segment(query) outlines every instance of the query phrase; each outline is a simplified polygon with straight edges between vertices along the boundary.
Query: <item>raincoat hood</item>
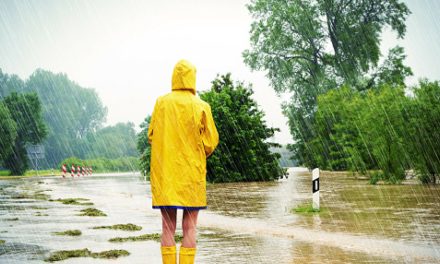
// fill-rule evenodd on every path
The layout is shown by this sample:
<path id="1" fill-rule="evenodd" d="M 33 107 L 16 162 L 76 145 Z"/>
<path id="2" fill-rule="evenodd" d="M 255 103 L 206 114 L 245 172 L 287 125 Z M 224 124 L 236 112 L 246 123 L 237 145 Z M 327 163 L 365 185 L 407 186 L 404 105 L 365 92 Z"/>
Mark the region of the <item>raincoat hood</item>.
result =
<path id="1" fill-rule="evenodd" d="M 194 94 L 196 94 L 196 69 L 194 65 L 193 65 L 188 61 L 184 60 L 180 60 L 175 66 L 173 71 L 172 80 L 172 90 L 189 90 Z"/>

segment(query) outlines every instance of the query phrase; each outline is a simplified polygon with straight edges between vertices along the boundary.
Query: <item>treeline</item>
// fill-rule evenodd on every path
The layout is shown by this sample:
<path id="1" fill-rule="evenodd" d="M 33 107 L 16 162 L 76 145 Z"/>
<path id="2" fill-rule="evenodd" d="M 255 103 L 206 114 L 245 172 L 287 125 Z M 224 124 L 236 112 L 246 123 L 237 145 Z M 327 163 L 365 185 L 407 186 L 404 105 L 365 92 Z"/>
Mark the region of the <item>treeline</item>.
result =
<path id="1" fill-rule="evenodd" d="M 18 118 L 27 117 L 34 120 L 33 113 L 39 113 L 42 117 L 41 127 L 45 127 L 44 134 L 33 134 L 33 140 L 25 140 L 18 136 L 22 150 L 13 153 L 22 153 L 19 159 L 24 167 L 18 171 L 10 167 L 3 156 L 0 162 L 2 166 L 10 169 L 12 173 L 20 173 L 23 169 L 28 167 L 26 151 L 22 151 L 29 145 L 39 143 L 43 145 L 45 153 L 44 159 L 39 160 L 39 168 L 56 168 L 62 160 L 68 157 L 74 156 L 84 159 L 102 158 L 113 159 L 121 157 L 132 157 L 137 156 L 136 145 L 136 134 L 133 123 L 119 123 L 113 126 L 103 127 L 107 113 L 107 108 L 103 106 L 102 102 L 95 90 L 82 87 L 72 81 L 64 74 L 55 74 L 49 71 L 38 69 L 25 81 L 21 80 L 17 75 L 11 75 L 4 73 L 0 70 L 0 98 L 4 100 L 10 96 L 26 97 L 33 96 L 34 100 L 39 102 L 39 111 L 17 108 L 9 111 L 10 116 Z M 31 131 L 32 122 L 26 122 L 20 127 L 24 131 Z M 5 145 L 8 141 L 8 134 L 2 133 L 1 141 Z M 6 124 L 11 124 L 2 120 L 2 129 L 8 129 Z"/>
<path id="2" fill-rule="evenodd" d="M 67 164 L 69 169 L 72 164 L 83 166 L 92 166 L 95 171 L 132 171 L 141 168 L 142 173 L 149 173 L 150 151 L 147 133 L 150 116 L 141 125 L 142 130 L 137 136 L 132 123 L 120 123 L 113 126 L 102 127 L 107 111 L 94 89 L 83 88 L 71 81 L 63 74 L 54 74 L 48 71 L 37 70 L 24 82 L 18 76 L 5 74 L 0 71 L 1 98 L 23 98 L 24 101 L 35 102 L 32 109 L 14 108 L 4 115 L 12 115 L 14 121 L 24 116 L 20 126 L 23 136 L 17 137 L 21 152 L 16 150 L 9 153 L 21 153 L 16 162 L 22 166 L 20 170 L 13 170 L 2 154 L 2 165 L 11 170 L 11 174 L 23 174 L 28 167 L 26 148 L 29 144 L 43 144 L 45 151 L 45 159 L 39 161 L 41 168 L 58 168 L 63 164 Z M 279 166 L 281 154 L 271 151 L 281 146 L 270 141 L 277 129 L 268 127 L 265 122 L 263 113 L 252 98 L 253 90 L 242 83 L 233 81 L 228 73 L 213 80 L 211 90 L 200 94 L 200 97 L 209 103 L 221 138 L 218 148 L 208 161 L 207 168 L 207 179 L 211 182 L 256 181 L 274 180 L 285 176 L 285 170 Z M 9 137 L 15 137 L 13 129 L 2 134 L 2 145 Z M 14 123 L 1 122 L 5 132 L 8 125 Z M 141 153 L 140 160 L 133 158 Z"/>
<path id="3" fill-rule="evenodd" d="M 437 174 L 440 170 L 440 99 L 439 101 L 440 87 L 438 82 L 421 81 L 418 86 L 412 88 L 410 96 L 405 96 L 405 86 L 391 86 L 385 84 L 367 92 L 360 92 L 347 86 L 336 89 L 318 97 L 318 107 L 313 126 L 315 130 L 315 135 L 309 146 L 314 155 L 310 157 L 310 164 L 324 169 L 337 170 L 351 170 L 366 173 L 370 170 L 381 169 L 371 180 L 373 183 L 381 179 L 392 182 L 398 182 L 405 179 L 405 170 L 415 169 L 421 181 L 425 183 L 435 183 Z"/>
<path id="4" fill-rule="evenodd" d="M 291 94 L 291 98 L 283 103 L 283 113 L 287 116 L 294 143 L 289 146 L 299 164 L 311 168 L 319 167 L 334 170 L 350 170 L 366 173 L 371 170 L 376 170 L 372 182 L 382 179 L 392 182 L 401 181 L 405 176 L 405 170 L 414 169 L 422 181 L 435 183 L 440 173 L 439 123 L 440 117 L 439 107 L 440 103 L 438 82 L 423 81 L 415 88 L 406 87 L 405 79 L 413 74 L 411 68 L 404 64 L 406 56 L 403 47 L 396 46 L 383 55 L 380 46 L 383 29 L 391 30 L 399 38 L 405 37 L 407 17 L 411 12 L 403 1 L 373 1 L 369 0 L 351 1 L 342 0 L 328 1 L 294 1 L 256 0 L 247 6 L 254 20 L 251 27 L 251 48 L 243 53 L 245 62 L 252 69 L 265 71 L 275 92 Z"/>

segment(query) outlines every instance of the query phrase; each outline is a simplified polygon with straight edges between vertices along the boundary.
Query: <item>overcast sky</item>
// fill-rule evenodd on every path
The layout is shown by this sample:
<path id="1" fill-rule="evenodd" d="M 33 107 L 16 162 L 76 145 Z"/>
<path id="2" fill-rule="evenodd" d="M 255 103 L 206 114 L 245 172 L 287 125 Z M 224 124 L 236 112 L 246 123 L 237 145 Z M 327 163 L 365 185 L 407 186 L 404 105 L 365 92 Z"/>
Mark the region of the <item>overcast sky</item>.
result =
<path id="1" fill-rule="evenodd" d="M 280 105 L 283 99 L 277 97 L 262 72 L 251 72 L 244 64 L 241 54 L 249 45 L 249 33 L 251 18 L 245 6 L 248 0 L 217 0 L 111 1 L 79 1 L 55 0 L 17 1 L 0 0 L 0 67 L 4 72 L 17 74 L 25 80 L 37 67 L 66 74 L 81 86 L 95 88 L 108 110 L 107 124 L 130 121 L 138 125 L 152 110 L 157 97 L 170 91 L 172 68 L 181 57 L 190 60 L 197 68 L 197 90 L 207 90 L 216 75 L 231 72 L 233 79 L 253 84 L 256 100 L 265 112 L 268 124 L 282 129 L 274 139 L 281 143 L 292 143 L 286 123 L 287 119 L 282 115 Z M 409 79 L 409 84 L 414 84 L 420 76 L 440 80 L 440 0 L 410 0 L 406 2 L 413 13 L 407 21 L 408 30 L 405 40 L 396 42 L 393 34 L 385 33 L 383 37 L 383 51 L 398 43 L 405 47 L 408 55 L 407 64 L 412 67 L 416 77 Z"/>

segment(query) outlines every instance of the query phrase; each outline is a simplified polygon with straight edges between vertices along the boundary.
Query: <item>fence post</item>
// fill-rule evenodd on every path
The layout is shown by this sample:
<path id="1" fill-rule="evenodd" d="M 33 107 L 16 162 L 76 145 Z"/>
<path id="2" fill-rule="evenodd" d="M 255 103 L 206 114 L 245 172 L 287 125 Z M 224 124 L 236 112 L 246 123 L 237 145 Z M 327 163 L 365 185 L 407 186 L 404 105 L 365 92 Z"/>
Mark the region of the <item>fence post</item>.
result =
<path id="1" fill-rule="evenodd" d="M 65 178 L 66 173 L 67 169 L 66 168 L 66 164 L 63 164 L 62 167 L 62 177 Z"/>

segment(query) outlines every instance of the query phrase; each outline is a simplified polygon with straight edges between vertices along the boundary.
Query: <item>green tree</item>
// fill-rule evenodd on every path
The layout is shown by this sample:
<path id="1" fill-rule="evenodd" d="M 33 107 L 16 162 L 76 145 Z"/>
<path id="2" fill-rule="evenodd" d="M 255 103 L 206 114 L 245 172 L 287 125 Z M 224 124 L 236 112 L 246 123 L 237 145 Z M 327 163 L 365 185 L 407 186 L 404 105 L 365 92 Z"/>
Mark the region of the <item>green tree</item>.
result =
<path id="1" fill-rule="evenodd" d="M 404 87 L 392 87 L 389 85 L 382 85 L 379 89 L 369 91 L 365 97 L 365 101 L 361 118 L 365 121 L 361 125 L 360 129 L 363 137 L 371 146 L 370 150 L 378 167 L 384 174 L 384 179 L 391 182 L 402 181 L 405 177 L 405 170 L 408 166 L 410 160 L 406 146 L 405 135 L 407 118 L 405 118 L 404 111 L 409 102 L 404 92 Z"/>
<path id="2" fill-rule="evenodd" d="M 0 164 L 2 164 L 7 157 L 12 154 L 14 145 L 17 135 L 17 127 L 15 122 L 12 118 L 7 107 L 2 100 L 0 102 Z"/>
<path id="3" fill-rule="evenodd" d="M 42 103 L 44 117 L 49 129 L 49 133 L 47 139 L 44 143 L 46 153 L 47 165 L 51 166 L 55 166 L 64 158 L 75 155 L 79 152 L 83 154 L 84 150 L 78 149 L 85 146 L 78 144 L 86 135 L 100 128 L 105 120 L 107 112 L 95 90 L 82 87 L 72 81 L 64 74 L 56 74 L 38 68 L 29 78 L 26 83 L 25 91 L 36 92 L 40 98 Z"/>
<path id="4" fill-rule="evenodd" d="M 144 122 L 141 123 L 140 128 L 142 129 L 140 133 L 138 134 L 137 139 L 137 149 L 140 155 L 139 166 L 141 170 L 141 173 L 145 176 L 149 175 L 150 169 L 151 147 L 149 143 L 148 142 L 148 131 L 149 125 L 151 121 L 151 116 L 149 115 L 145 118 Z"/>
<path id="5" fill-rule="evenodd" d="M 128 157 L 137 156 L 136 145 L 136 132 L 134 129 L 134 124 L 130 122 L 125 123 L 118 123 L 113 126 L 107 126 L 96 131 L 90 132 L 80 140 L 78 140 L 79 146 L 75 152 L 81 157 L 88 159 L 101 157 L 105 158 L 114 159 L 120 157 Z"/>
<path id="6" fill-rule="evenodd" d="M 315 128 L 316 136 L 311 141 L 311 148 L 319 167 L 326 169 L 359 171 L 365 175 L 369 169 L 381 169 L 383 179 L 392 182 L 397 182 L 405 178 L 405 169 L 409 168 L 410 155 L 408 150 L 407 125 L 408 118 L 404 115 L 409 106 L 409 99 L 405 95 L 403 86 L 382 85 L 366 93 L 360 92 L 346 86 L 328 92 L 318 97 L 318 107 L 315 117 Z"/>
<path id="7" fill-rule="evenodd" d="M 5 74 L 0 69 L 0 96 L 4 97 L 13 92 L 34 92 L 38 94 L 42 104 L 43 114 L 48 127 L 49 134 L 44 143 L 46 155 L 46 163 L 42 166 L 57 166 L 62 159 L 71 156 L 75 156 L 85 159 L 96 158 L 100 157 L 114 159 L 118 157 L 125 157 L 136 156 L 136 134 L 133 123 L 119 123 L 113 126 L 102 128 L 107 111 L 97 93 L 92 89 L 82 87 L 72 81 L 64 74 L 56 74 L 38 68 L 25 83 L 18 76 Z"/>
<path id="8" fill-rule="evenodd" d="M 26 145 L 29 143 L 34 144 L 41 143 L 47 135 L 47 130 L 42 117 L 42 113 L 41 104 L 36 93 L 26 94 L 20 94 L 13 92 L 11 94 L 4 98 L 4 104 L 8 109 L 12 119 L 16 125 L 17 136 L 12 147 L 12 152 L 4 158 L 4 166 L 9 169 L 12 174 L 21 175 L 25 172 L 28 167 L 28 160 L 26 150 Z"/>
<path id="9" fill-rule="evenodd" d="M 25 83 L 16 75 L 11 75 L 4 73 L 0 68 L 0 99 L 2 99 L 7 96 L 13 92 L 17 92 L 20 93 L 24 91 Z"/>
<path id="10" fill-rule="evenodd" d="M 374 159 L 369 153 L 370 144 L 365 139 L 360 130 L 365 122 L 362 116 L 362 112 L 366 106 L 360 93 L 347 86 L 343 86 L 338 89 L 333 89 L 326 93 L 318 97 L 318 106 L 315 118 L 314 128 L 317 135 L 311 142 L 312 153 L 315 153 L 315 159 L 318 167 L 325 169 L 336 170 L 343 170 L 360 171 L 365 173 L 367 169 L 375 167 Z"/>
<path id="11" fill-rule="evenodd" d="M 415 96 L 412 100 L 411 107 L 407 108 L 406 114 L 409 120 L 407 128 L 408 134 L 408 141 L 412 159 L 411 159 L 413 167 L 416 169 L 422 182 L 427 183 L 435 183 L 440 174 L 440 89 L 440 85 L 438 81 L 432 82 L 425 80 L 420 82 L 419 86 L 414 89 Z"/>
<path id="12" fill-rule="evenodd" d="M 280 154 L 271 152 L 269 147 L 279 147 L 279 144 L 267 142 L 274 134 L 278 129 L 267 126 L 264 120 L 264 114 L 258 107 L 256 103 L 251 97 L 253 93 L 252 89 L 239 82 L 235 83 L 230 79 L 230 73 L 219 77 L 214 80 L 210 91 L 201 93 L 199 97 L 210 104 L 220 138 L 220 142 L 215 152 L 207 161 L 207 180 L 211 182 L 258 181 L 265 181 L 278 179 L 283 176 L 285 172 L 279 165 Z"/>
<path id="13" fill-rule="evenodd" d="M 401 78 L 394 78 L 398 82 L 406 77 L 408 68 L 402 66 L 402 49 L 397 47 L 390 51 L 389 59 L 383 66 L 378 66 L 380 55 L 380 36 L 384 27 L 389 27 L 396 32 L 399 38 L 403 37 L 406 30 L 405 21 L 410 12 L 406 5 L 398 0 L 385 1 L 379 0 L 324 0 L 310 1 L 298 0 L 288 1 L 266 0 L 253 0 L 248 8 L 254 20 L 251 26 L 251 49 L 243 52 L 245 62 L 254 70 L 265 70 L 272 86 L 278 93 L 291 92 L 292 98 L 283 105 L 284 113 L 288 118 L 290 128 L 295 144 L 290 147 L 299 163 L 311 167 L 317 166 L 312 149 L 309 145 L 316 135 L 313 127 L 318 95 L 345 84 L 359 90 L 364 90 L 380 82 L 380 77 L 387 77 L 389 72 L 397 72 Z"/>

